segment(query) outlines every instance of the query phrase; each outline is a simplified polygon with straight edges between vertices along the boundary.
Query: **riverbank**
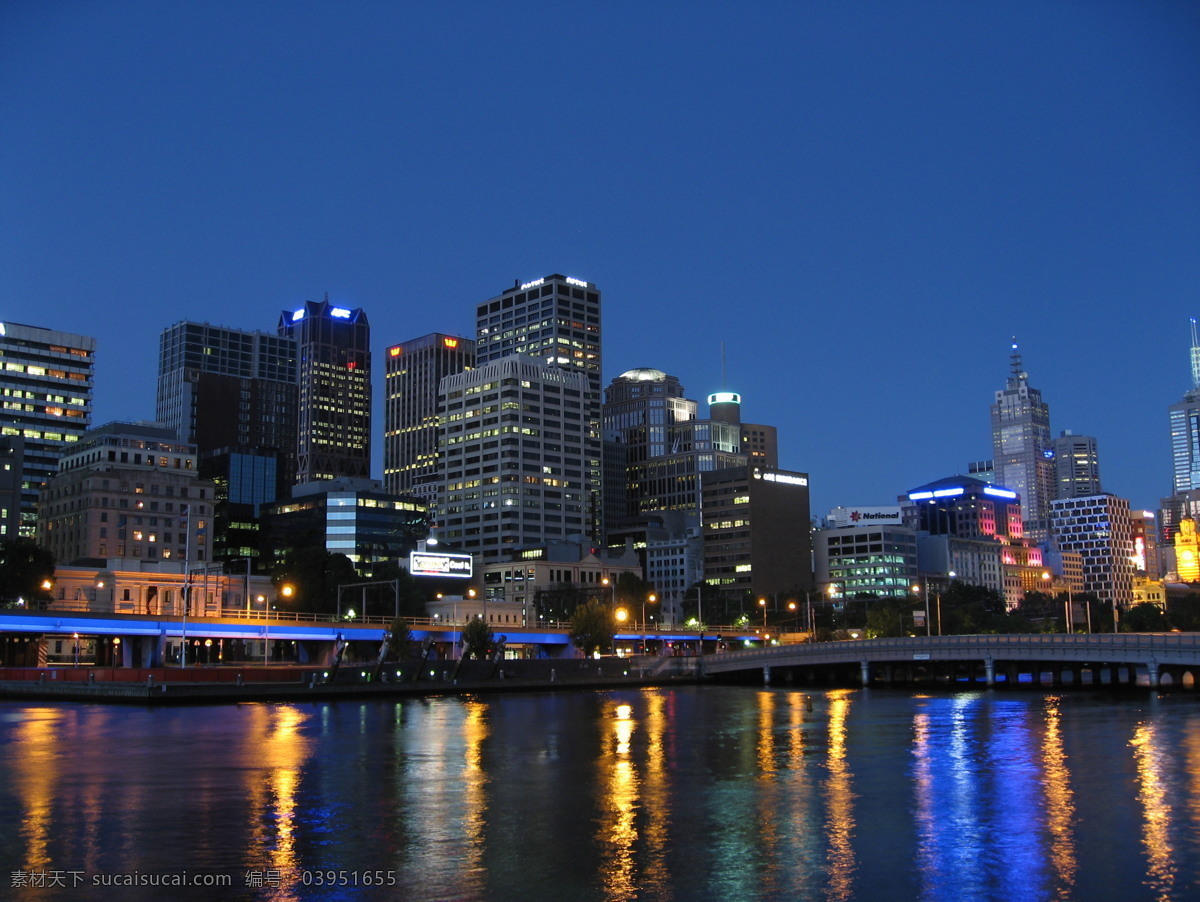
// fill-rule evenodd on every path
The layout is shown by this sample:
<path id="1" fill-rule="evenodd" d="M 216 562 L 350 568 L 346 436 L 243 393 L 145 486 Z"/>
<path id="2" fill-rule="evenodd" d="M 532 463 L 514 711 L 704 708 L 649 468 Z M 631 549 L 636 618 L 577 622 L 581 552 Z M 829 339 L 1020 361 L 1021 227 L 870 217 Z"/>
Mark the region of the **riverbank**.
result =
<path id="1" fill-rule="evenodd" d="M 666 667 L 657 658 L 605 658 L 593 659 L 486 662 L 470 661 L 442 661 L 388 665 L 376 676 L 374 665 L 344 664 L 335 671 L 329 668 L 275 666 L 162 668 L 0 668 L 0 700 L 44 700 L 149 705 L 321 701 L 345 698 L 396 697 L 503 692 L 598 689 L 698 682 L 698 667 Z"/>

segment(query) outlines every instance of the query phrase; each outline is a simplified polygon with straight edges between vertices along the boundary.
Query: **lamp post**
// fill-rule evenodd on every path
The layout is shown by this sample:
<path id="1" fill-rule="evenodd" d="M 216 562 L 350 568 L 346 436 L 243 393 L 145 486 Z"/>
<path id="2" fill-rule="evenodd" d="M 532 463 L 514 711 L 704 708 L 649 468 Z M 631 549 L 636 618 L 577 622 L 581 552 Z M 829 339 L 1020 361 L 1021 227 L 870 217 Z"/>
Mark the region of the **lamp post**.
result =
<path id="1" fill-rule="evenodd" d="M 619 608 L 614 611 L 614 619 L 617 624 L 624 624 L 627 619 L 628 614 L 624 608 Z M 612 651 L 614 655 L 616 654 L 615 641 L 615 630 L 612 641 Z"/>
<path id="2" fill-rule="evenodd" d="M 652 604 L 656 602 L 657 598 L 656 594 L 652 593 L 642 602 L 642 640 L 643 654 L 647 653 L 647 636 L 646 603 Z"/>
<path id="3" fill-rule="evenodd" d="M 924 590 L 920 583 L 912 585 L 912 592 L 919 596 L 924 594 L 925 612 L 925 623 L 928 637 L 932 636 L 929 597 L 929 590 L 928 579 L 924 578 Z"/>
<path id="4" fill-rule="evenodd" d="M 763 627 L 765 632 L 767 624 L 767 599 L 761 596 L 758 600 L 758 604 L 762 610 L 763 620 Z"/>

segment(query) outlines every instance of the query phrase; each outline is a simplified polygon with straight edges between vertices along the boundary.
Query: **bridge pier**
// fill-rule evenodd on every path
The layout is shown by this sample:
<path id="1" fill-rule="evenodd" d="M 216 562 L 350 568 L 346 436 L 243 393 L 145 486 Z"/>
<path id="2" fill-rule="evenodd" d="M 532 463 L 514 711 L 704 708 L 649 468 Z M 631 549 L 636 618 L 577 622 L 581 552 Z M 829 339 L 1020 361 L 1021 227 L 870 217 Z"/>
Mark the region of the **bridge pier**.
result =
<path id="1" fill-rule="evenodd" d="M 1157 688 L 1159 685 L 1159 671 L 1157 661 L 1152 657 L 1147 664 L 1147 668 L 1149 684 L 1150 688 Z"/>
<path id="2" fill-rule="evenodd" d="M 866 660 L 861 660 L 860 662 L 861 682 L 864 687 L 870 685 L 870 663 Z"/>
<path id="3" fill-rule="evenodd" d="M 771 669 L 769 666 L 765 666 L 761 669 L 763 670 L 763 684 L 769 686 L 771 683 Z"/>
<path id="4" fill-rule="evenodd" d="M 991 656 L 987 656 L 984 661 L 986 685 L 992 688 L 995 684 L 995 664 L 993 659 Z"/>

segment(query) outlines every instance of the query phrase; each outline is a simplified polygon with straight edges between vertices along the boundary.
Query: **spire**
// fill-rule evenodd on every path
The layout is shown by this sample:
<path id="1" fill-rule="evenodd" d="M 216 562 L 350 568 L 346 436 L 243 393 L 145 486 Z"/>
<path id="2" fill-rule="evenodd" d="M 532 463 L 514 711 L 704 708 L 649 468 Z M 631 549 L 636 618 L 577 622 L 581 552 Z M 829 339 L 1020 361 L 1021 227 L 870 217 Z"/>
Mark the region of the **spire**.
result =
<path id="1" fill-rule="evenodd" d="M 1197 335 L 1197 321 L 1194 317 L 1190 319 L 1191 329 L 1191 343 L 1190 356 L 1193 386 L 1194 389 L 1200 388 L 1200 342 Z"/>
<path id="2" fill-rule="evenodd" d="M 1027 379 L 1028 375 L 1022 368 L 1022 358 L 1014 335 L 1011 347 L 1010 362 L 1010 384 L 1016 381 Z"/>

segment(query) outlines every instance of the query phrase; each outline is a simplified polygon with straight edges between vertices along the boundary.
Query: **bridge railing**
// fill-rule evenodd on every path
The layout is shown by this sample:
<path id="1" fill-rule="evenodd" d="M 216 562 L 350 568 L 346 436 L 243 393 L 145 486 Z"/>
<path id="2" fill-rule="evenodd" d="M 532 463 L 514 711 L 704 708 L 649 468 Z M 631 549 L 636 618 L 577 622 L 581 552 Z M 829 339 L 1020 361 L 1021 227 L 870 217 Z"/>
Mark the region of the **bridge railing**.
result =
<path id="1" fill-rule="evenodd" d="M 1200 633 L 1168 633 L 1062 634 L 994 634 L 842 640 L 719 652 L 719 656 L 726 661 L 769 659 L 785 656 L 817 657 L 838 656 L 846 659 L 867 658 L 880 653 L 933 653 L 943 657 L 961 653 L 971 657 L 982 657 L 1009 649 L 1026 655 L 1035 651 L 1049 658 L 1069 654 L 1073 656 L 1086 652 L 1148 655 L 1157 651 L 1200 655 Z"/>

